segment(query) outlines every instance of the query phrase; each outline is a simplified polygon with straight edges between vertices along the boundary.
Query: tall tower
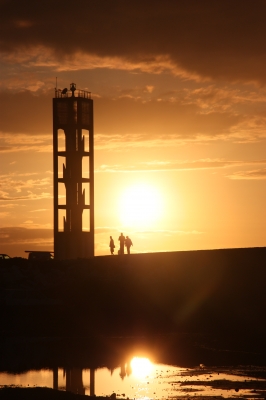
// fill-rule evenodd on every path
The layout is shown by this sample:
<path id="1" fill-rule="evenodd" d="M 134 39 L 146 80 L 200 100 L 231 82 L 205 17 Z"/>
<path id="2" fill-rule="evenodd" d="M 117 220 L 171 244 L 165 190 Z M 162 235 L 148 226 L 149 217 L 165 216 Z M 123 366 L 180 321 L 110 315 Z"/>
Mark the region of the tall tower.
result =
<path id="1" fill-rule="evenodd" d="M 90 91 L 76 90 L 76 84 L 70 83 L 70 91 L 66 88 L 62 90 L 55 88 L 55 97 L 53 101 L 53 149 L 54 171 L 54 251 L 55 259 L 66 259 L 94 257 L 94 149 L 93 126 L 93 102 Z"/>

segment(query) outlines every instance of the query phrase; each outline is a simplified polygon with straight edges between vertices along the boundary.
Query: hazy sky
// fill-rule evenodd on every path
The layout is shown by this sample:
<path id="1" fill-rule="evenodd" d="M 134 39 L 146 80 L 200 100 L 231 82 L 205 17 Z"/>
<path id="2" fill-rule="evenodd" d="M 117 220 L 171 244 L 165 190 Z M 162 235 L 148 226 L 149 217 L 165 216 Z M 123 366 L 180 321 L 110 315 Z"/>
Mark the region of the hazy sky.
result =
<path id="1" fill-rule="evenodd" d="M 121 231 L 130 236 L 133 242 L 133 252 L 190 250 L 218 248 L 266 246 L 266 208 L 266 45 L 266 0 L 86 0 L 64 1 L 0 0 L 0 105 L 0 147 L 1 157 L 0 180 L 0 251 L 15 256 L 25 256 L 24 250 L 53 250 L 52 100 L 57 77 L 58 87 L 63 89 L 75 81 L 77 88 L 91 91 L 94 100 L 95 160 L 95 255 L 109 254 L 109 235 L 113 236 L 118 247 L 117 239 Z"/>

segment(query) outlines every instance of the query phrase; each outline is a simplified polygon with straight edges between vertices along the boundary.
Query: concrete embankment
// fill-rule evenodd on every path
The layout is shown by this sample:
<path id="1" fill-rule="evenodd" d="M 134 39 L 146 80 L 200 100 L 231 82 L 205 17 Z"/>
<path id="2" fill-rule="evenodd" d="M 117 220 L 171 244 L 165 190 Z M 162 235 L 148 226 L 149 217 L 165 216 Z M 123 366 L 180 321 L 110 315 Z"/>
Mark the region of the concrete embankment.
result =
<path id="1" fill-rule="evenodd" d="M 193 332 L 224 335 L 232 333 L 254 338 L 265 333 L 266 293 L 265 289 L 266 273 L 266 248 L 246 248 L 242 249 L 230 249 L 142 254 L 97 257 L 87 260 L 55 261 L 31 263 L 24 259 L 11 259 L 0 264 L 0 303 L 1 335 L 64 336 L 111 335 L 131 335 L 160 334 L 172 332 Z"/>

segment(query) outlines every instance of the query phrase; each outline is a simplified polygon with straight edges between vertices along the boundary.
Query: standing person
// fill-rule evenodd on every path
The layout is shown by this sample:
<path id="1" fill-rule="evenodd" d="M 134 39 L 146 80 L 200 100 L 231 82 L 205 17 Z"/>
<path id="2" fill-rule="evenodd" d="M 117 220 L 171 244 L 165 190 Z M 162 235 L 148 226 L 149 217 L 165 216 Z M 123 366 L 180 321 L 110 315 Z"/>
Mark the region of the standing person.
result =
<path id="1" fill-rule="evenodd" d="M 124 252 L 125 238 L 123 234 L 122 232 L 118 239 L 120 243 L 120 250 L 119 254 L 122 255 L 124 254 Z"/>
<path id="2" fill-rule="evenodd" d="M 114 241 L 111 235 L 110 237 L 110 241 L 109 245 L 111 254 L 113 255 L 114 254 L 114 250 L 115 246 Z"/>
<path id="3" fill-rule="evenodd" d="M 130 254 L 130 247 L 134 245 L 133 244 L 131 240 L 128 236 L 126 236 L 125 243 L 125 245 L 127 249 L 127 254 Z"/>

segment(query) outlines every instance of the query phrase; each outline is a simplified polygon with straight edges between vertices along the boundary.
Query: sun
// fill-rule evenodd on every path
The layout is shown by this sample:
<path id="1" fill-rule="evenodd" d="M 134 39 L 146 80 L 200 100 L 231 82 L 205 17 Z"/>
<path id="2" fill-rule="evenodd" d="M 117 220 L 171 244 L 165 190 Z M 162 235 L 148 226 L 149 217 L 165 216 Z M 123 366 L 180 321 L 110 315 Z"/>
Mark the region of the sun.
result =
<path id="1" fill-rule="evenodd" d="M 159 191 L 154 187 L 148 184 L 136 184 L 125 189 L 120 199 L 119 212 L 120 219 L 123 225 L 128 227 L 141 228 L 148 228 L 152 226 L 157 223 L 160 218 L 162 214 L 162 199 Z"/>

